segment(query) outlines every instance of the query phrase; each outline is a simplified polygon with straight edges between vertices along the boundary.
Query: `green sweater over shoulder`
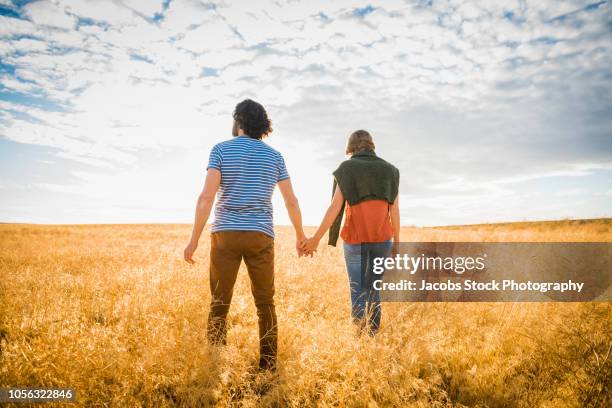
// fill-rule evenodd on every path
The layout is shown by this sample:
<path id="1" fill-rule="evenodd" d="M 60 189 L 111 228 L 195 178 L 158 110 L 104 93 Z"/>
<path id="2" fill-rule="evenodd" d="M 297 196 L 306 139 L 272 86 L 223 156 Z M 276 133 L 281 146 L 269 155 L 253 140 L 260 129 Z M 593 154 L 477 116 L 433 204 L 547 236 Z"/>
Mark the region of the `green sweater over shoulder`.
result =
<path id="1" fill-rule="evenodd" d="M 334 178 L 332 196 L 338 185 L 346 201 L 352 206 L 360 202 L 370 200 L 385 200 L 391 204 L 395 201 L 398 193 L 399 181 L 399 170 L 390 163 L 377 156 L 373 150 L 367 149 L 353 155 L 350 159 L 346 160 L 333 172 Z M 345 206 L 343 202 L 341 210 L 330 228 L 328 244 L 335 247 L 337 242 Z"/>

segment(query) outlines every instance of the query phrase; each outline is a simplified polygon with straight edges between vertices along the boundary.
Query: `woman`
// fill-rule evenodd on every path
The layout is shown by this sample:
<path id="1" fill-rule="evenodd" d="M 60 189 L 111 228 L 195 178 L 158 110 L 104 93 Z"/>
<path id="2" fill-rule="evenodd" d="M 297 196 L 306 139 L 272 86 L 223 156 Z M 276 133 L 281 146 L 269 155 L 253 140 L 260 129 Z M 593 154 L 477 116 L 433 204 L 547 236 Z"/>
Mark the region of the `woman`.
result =
<path id="1" fill-rule="evenodd" d="M 303 244 L 302 249 L 307 253 L 314 252 L 326 230 L 329 229 L 329 245 L 336 246 L 342 215 L 346 212 L 345 221 L 340 234 L 344 242 L 344 252 L 350 285 L 353 321 L 362 329 L 367 329 L 372 336 L 378 332 L 381 318 L 380 293 L 372 288 L 372 258 L 389 256 L 394 242 L 399 243 L 400 222 L 398 196 L 399 172 L 397 168 L 375 154 L 375 146 L 371 136 L 366 130 L 357 130 L 350 135 L 345 153 L 351 157 L 346 160 L 333 172 L 334 181 L 332 202 L 314 236 Z M 365 269 L 362 274 L 362 246 L 366 243 L 363 253 Z"/>

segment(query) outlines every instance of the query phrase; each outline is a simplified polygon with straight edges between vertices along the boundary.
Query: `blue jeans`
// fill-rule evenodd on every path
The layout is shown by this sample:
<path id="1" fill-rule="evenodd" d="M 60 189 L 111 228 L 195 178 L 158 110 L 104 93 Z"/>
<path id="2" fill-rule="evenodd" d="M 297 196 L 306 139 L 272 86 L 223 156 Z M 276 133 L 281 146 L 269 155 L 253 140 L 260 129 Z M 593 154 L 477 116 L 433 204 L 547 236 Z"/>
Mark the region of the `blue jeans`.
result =
<path id="1" fill-rule="evenodd" d="M 362 282 L 362 273 L 361 269 L 362 263 L 361 248 L 361 244 L 350 244 L 344 243 L 344 254 L 346 263 L 350 286 L 352 310 L 352 317 L 354 322 L 364 329 L 367 326 L 370 335 L 376 334 L 379 330 L 381 318 L 380 292 L 372 289 L 371 283 L 373 279 L 372 264 L 373 257 L 385 257 L 389 256 L 392 246 L 392 240 L 382 242 L 367 245 L 368 250 L 364 255 L 366 264 L 365 277 L 366 282 Z M 375 279 L 381 279 L 383 275 L 375 275 Z"/>

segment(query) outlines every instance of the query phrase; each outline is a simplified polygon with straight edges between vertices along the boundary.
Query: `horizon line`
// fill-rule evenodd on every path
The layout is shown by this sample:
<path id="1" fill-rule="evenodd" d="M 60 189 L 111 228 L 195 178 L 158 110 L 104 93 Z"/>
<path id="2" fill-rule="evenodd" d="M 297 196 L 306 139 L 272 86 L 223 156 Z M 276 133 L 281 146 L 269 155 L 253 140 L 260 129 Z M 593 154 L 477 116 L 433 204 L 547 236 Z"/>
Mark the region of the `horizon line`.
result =
<path id="1" fill-rule="evenodd" d="M 612 217 L 606 216 L 601 217 L 589 218 L 572 218 L 546 219 L 503 221 L 460 224 L 428 225 L 400 224 L 400 228 L 433 228 L 456 227 L 464 227 L 490 225 L 517 224 L 522 223 L 549 223 L 560 222 L 583 221 L 593 222 L 598 221 L 612 221 Z M 90 223 L 47 223 L 25 222 L 10 222 L 0 221 L 0 225 L 25 225 L 48 226 L 96 226 L 147 225 L 193 225 L 193 223 L 179 222 L 112 222 Z M 292 228 L 291 224 L 274 224 L 274 227 L 285 227 Z M 303 228 L 317 228 L 317 225 L 304 225 Z M 210 227 L 212 223 L 207 223 L 205 227 Z"/>

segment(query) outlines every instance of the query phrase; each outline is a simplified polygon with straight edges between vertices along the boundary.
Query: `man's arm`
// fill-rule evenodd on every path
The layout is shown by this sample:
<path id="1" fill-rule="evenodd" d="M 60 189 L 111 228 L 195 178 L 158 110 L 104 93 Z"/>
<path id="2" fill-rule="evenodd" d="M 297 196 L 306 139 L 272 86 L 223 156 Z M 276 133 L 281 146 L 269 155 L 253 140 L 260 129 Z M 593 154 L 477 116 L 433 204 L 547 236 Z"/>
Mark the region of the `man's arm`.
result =
<path id="1" fill-rule="evenodd" d="M 207 171 L 204 187 L 197 200 L 195 218 L 192 232 L 190 240 L 184 251 L 184 260 L 193 265 L 194 261 L 192 257 L 197 248 L 199 239 L 210 215 L 211 210 L 214 203 L 215 197 L 220 184 L 221 174 L 219 170 L 211 168 Z"/>
<path id="2" fill-rule="evenodd" d="M 303 229 L 301 213 L 298 200 L 294 193 L 290 179 L 288 178 L 278 182 L 278 187 L 281 192 L 291 222 L 294 228 L 296 235 L 296 250 L 298 251 L 298 255 L 302 256 L 302 252 L 300 248 L 301 243 L 306 239 Z"/>
<path id="3" fill-rule="evenodd" d="M 325 233 L 330 227 L 338 215 L 344 202 L 344 198 L 339 186 L 336 186 L 331 204 L 328 208 L 320 225 L 313 237 L 308 240 L 306 245 L 301 248 L 310 253 L 316 250 L 320 240 L 324 235 Z"/>

